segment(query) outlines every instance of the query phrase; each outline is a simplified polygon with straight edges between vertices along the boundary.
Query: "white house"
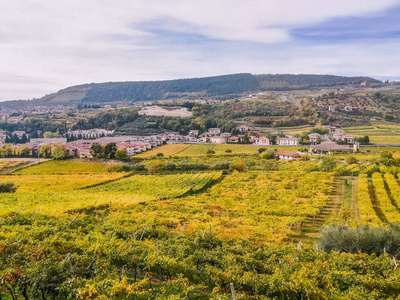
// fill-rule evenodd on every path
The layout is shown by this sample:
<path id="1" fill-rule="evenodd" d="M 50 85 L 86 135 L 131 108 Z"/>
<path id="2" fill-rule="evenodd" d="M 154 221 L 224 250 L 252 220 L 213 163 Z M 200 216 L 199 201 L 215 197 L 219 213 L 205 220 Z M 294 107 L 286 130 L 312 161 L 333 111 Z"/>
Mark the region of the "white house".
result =
<path id="1" fill-rule="evenodd" d="M 208 133 L 208 134 L 213 135 L 219 135 L 221 132 L 222 131 L 218 128 L 209 128 Z"/>
<path id="2" fill-rule="evenodd" d="M 250 127 L 244 125 L 240 125 L 235 128 L 241 132 L 248 132 L 250 131 Z"/>
<path id="3" fill-rule="evenodd" d="M 299 142 L 300 141 L 296 138 L 291 137 L 288 137 L 284 138 L 278 138 L 277 141 L 277 145 L 284 146 L 297 146 Z"/>
<path id="4" fill-rule="evenodd" d="M 281 151 L 279 151 L 274 154 L 279 157 L 280 160 L 301 160 L 301 158 L 299 154 L 295 152 Z"/>
<path id="5" fill-rule="evenodd" d="M 259 137 L 252 139 L 254 140 L 254 144 L 257 145 L 271 145 L 270 141 L 267 137 L 261 136 L 263 137 Z"/>
<path id="6" fill-rule="evenodd" d="M 226 143 L 226 138 L 221 136 L 215 136 L 210 138 L 211 143 L 216 144 L 222 144 Z"/>

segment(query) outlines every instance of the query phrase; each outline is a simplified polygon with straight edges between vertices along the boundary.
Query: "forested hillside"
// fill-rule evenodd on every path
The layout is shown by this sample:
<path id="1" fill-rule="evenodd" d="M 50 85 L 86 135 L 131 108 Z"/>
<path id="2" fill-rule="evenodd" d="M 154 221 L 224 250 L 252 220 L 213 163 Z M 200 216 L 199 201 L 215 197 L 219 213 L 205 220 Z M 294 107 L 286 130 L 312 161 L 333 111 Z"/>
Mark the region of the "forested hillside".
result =
<path id="1" fill-rule="evenodd" d="M 1 107 L 8 108 L 20 108 L 32 105 L 42 105 L 88 103 L 107 103 L 119 101 L 126 101 L 130 102 L 160 100 L 171 99 L 188 99 L 211 98 L 222 100 L 236 98 L 251 93 L 276 90 L 280 91 L 300 89 L 311 89 L 323 87 L 327 87 L 347 85 L 353 85 L 360 86 L 362 83 L 368 86 L 382 85 L 382 81 L 367 77 L 348 77 L 328 75 L 309 75 L 275 74 L 253 75 L 249 73 L 237 74 L 198 78 L 157 81 L 113 82 L 84 84 L 67 88 L 41 98 L 29 101 L 7 101 L 0 104 Z"/>

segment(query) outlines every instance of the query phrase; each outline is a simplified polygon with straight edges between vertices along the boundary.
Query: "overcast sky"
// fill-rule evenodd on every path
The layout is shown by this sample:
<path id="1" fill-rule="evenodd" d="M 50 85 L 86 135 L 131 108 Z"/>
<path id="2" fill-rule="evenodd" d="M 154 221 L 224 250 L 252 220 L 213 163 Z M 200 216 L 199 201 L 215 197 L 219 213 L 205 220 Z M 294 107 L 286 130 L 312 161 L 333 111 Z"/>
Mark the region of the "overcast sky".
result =
<path id="1" fill-rule="evenodd" d="M 28 99 L 37 98 L 72 85 L 95 82 L 176 79 L 248 72 L 255 74 L 280 73 L 326 74 L 356 76 L 370 76 L 381 79 L 400 80 L 400 0 L 186 0 L 31 0 L 0 0 L 0 100 Z"/>

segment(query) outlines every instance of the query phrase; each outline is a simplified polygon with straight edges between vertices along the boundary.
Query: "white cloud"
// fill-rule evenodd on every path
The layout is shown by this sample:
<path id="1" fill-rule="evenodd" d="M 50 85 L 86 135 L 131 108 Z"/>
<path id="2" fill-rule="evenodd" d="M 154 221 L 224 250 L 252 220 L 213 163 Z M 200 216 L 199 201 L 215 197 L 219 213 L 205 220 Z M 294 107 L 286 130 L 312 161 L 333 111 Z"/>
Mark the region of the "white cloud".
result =
<path id="1" fill-rule="evenodd" d="M 14 0 L 0 2 L 0 100 L 38 97 L 70 85 L 91 82 L 130 80 L 150 80 L 223 74 L 235 72 L 272 73 L 335 73 L 342 70 L 347 74 L 394 75 L 396 71 L 393 64 L 388 65 L 388 55 L 381 56 L 388 48 L 399 49 L 397 44 L 362 49 L 363 55 L 350 59 L 345 59 L 344 52 L 350 58 L 352 52 L 360 50 L 357 45 L 346 45 L 323 48 L 316 46 L 306 48 L 299 45 L 294 45 L 288 30 L 317 23 L 333 18 L 351 16 L 367 16 L 387 9 L 400 2 L 393 0 L 338 0 L 332 1 L 310 0 L 254 0 L 250 1 L 228 0 L 160 0 L 156 1 L 134 0 L 88 0 L 84 1 L 74 0 L 47 1 L 43 0 Z M 198 34 L 215 41 L 213 51 L 207 52 L 196 44 L 174 45 L 166 43 L 154 32 L 147 31 L 146 24 L 153 24 L 154 30 L 161 29 L 189 35 Z M 353 68 L 342 66 L 336 62 L 344 62 Z M 364 57 L 364 64 L 360 63 L 360 57 Z M 262 46 L 254 46 L 254 41 Z"/>

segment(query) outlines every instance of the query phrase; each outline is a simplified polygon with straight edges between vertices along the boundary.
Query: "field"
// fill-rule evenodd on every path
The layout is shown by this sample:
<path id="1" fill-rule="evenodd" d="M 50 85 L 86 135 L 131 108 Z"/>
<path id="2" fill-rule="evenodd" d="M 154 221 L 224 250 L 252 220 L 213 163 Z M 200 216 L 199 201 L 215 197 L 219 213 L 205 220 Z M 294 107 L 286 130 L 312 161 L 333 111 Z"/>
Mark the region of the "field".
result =
<path id="1" fill-rule="evenodd" d="M 146 158 L 148 157 L 155 156 L 159 153 L 164 153 L 162 154 L 166 157 L 171 155 L 175 155 L 189 146 L 190 145 L 184 144 L 167 144 L 169 145 L 164 145 L 160 147 L 158 147 L 149 151 L 144 152 L 139 154 L 137 154 L 133 157 L 142 158 Z"/>
<path id="2" fill-rule="evenodd" d="M 398 206 L 400 194 L 397 169 L 374 165 L 342 164 L 332 172 L 321 172 L 319 162 L 288 162 L 268 161 L 251 156 L 239 157 L 235 159 L 251 159 L 255 165 L 239 172 L 230 168 L 224 171 L 210 170 L 173 171 L 129 173 L 112 172 L 109 164 L 74 161 L 51 161 L 27 167 L 7 175 L 0 176 L 0 181 L 12 180 L 18 187 L 16 193 L 0 193 L 0 275 L 2 279 L 0 295 L 14 293 L 21 299 L 24 294 L 33 299 L 231 299 L 230 282 L 234 285 L 238 299 L 308 299 L 330 299 L 333 292 L 340 299 L 393 299 L 400 291 L 400 287 L 392 283 L 397 282 L 398 274 L 388 256 L 382 256 L 321 251 L 316 240 L 304 236 L 303 225 L 317 233 L 319 229 L 319 219 L 326 223 L 339 221 L 325 216 L 334 201 L 337 169 L 360 173 L 359 178 L 352 177 L 352 186 L 346 190 L 346 208 L 355 211 L 354 201 L 358 203 L 359 214 L 352 214 L 351 225 L 368 224 L 375 226 L 386 226 L 387 221 L 400 222 Z M 234 145 L 238 153 L 248 153 L 257 147 Z M 199 160 L 218 159 L 204 157 L 197 145 L 193 145 L 192 151 L 199 149 Z M 225 153 L 225 145 L 213 145 L 217 153 Z M 342 212 L 338 218 L 342 222 L 348 219 Z M 351 192 L 358 191 L 358 198 Z"/>
<path id="3" fill-rule="evenodd" d="M 378 122 L 370 121 L 371 125 L 369 126 L 350 127 L 344 128 L 345 133 L 350 134 L 357 135 L 355 136 L 360 137 L 368 135 L 371 143 L 377 144 L 400 145 L 400 125 L 395 123 L 385 122 Z"/>

